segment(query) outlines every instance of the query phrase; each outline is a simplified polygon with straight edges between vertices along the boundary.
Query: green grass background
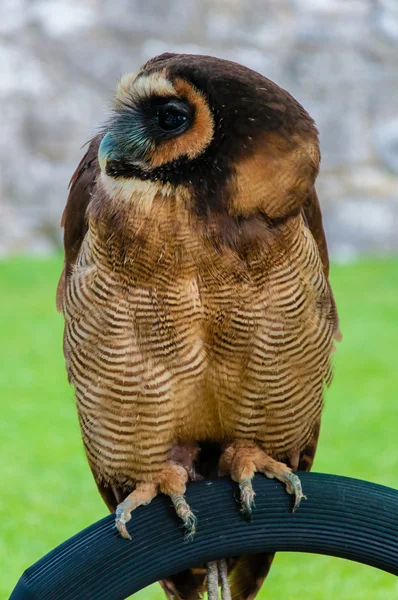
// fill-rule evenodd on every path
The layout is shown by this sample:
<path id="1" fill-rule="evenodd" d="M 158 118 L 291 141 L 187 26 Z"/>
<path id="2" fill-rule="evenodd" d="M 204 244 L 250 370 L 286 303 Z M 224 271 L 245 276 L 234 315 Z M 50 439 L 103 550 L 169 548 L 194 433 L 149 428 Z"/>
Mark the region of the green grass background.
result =
<path id="1" fill-rule="evenodd" d="M 97 492 L 83 452 L 72 390 L 67 383 L 62 352 L 62 317 L 56 313 L 54 297 L 62 259 L 55 257 L 51 259 L 13 259 L 0 262 L 0 386 L 1 409 L 0 430 L 0 599 L 7 599 L 22 571 L 59 543 L 107 513 Z M 344 339 L 335 356 L 336 376 L 327 398 L 315 470 L 358 477 L 398 488 L 398 260 L 371 260 L 348 265 L 333 265 L 332 281 L 339 310 Z M 287 600 L 305 597 L 311 600 L 331 599 L 350 600 L 386 600 L 398 597 L 397 578 L 371 568 L 333 558 L 310 555 L 278 554 L 260 597 Z M 137 594 L 134 598 L 152 600 L 164 598 L 157 585 Z"/>

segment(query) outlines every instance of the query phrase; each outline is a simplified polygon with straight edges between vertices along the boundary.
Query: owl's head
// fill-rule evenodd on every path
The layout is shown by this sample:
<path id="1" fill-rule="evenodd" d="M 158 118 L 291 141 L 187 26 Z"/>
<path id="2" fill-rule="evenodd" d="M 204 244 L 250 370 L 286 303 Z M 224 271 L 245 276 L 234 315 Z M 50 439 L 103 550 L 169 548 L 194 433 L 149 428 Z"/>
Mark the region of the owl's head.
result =
<path id="1" fill-rule="evenodd" d="M 139 73 L 122 77 L 115 94 L 113 114 L 105 127 L 98 155 L 102 176 L 119 188 L 132 189 L 132 183 L 150 182 L 168 189 L 178 186 L 188 189 L 198 213 L 217 211 L 246 216 L 260 210 L 272 217 L 281 217 L 297 209 L 311 191 L 317 174 L 320 159 L 317 132 L 313 120 L 299 103 L 287 92 L 261 75 L 236 63 L 207 56 L 164 54 L 148 62 Z"/>

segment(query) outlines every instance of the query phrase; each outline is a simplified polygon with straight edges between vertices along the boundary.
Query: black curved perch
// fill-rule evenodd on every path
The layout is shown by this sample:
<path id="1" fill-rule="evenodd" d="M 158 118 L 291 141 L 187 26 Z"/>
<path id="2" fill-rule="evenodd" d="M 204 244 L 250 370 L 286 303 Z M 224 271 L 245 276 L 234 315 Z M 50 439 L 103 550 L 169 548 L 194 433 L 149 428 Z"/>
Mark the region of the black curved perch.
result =
<path id="1" fill-rule="evenodd" d="M 198 518 L 198 529 L 193 541 L 185 541 L 183 531 L 169 499 L 160 495 L 149 506 L 136 509 L 128 526 L 134 541 L 123 540 L 115 529 L 113 516 L 106 517 L 66 541 L 24 572 L 9 600 L 121 600 L 163 577 L 200 563 L 215 559 L 259 551 L 298 551 L 332 555 L 370 565 L 398 575 L 398 491 L 368 482 L 337 476 L 312 473 L 300 473 L 304 492 L 307 496 L 296 513 L 291 513 L 292 499 L 286 493 L 283 485 L 258 474 L 255 479 L 256 503 L 251 523 L 240 514 L 237 487 L 228 477 L 190 484 L 187 493 L 187 498 Z"/>

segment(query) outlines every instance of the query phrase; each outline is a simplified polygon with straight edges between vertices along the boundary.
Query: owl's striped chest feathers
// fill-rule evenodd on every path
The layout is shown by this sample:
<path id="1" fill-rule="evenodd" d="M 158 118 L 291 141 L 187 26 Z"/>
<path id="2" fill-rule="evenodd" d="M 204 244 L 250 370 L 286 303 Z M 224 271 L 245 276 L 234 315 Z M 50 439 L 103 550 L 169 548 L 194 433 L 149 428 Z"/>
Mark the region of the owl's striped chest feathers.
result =
<path id="1" fill-rule="evenodd" d="M 221 440 L 241 438 L 258 440 L 267 452 L 280 456 L 304 446 L 321 411 L 323 382 L 329 375 L 329 363 L 334 331 L 330 313 L 333 309 L 315 244 L 299 216 L 258 252 L 244 258 L 230 247 L 221 247 L 195 227 L 185 213 L 165 219 L 160 216 L 130 244 L 114 238 L 104 239 L 95 227 L 91 225 L 68 285 L 65 303 L 66 326 L 65 345 L 70 379 L 76 390 L 79 413 L 87 454 L 92 465 L 99 463 L 110 479 L 116 470 L 134 479 L 140 470 L 156 472 L 158 462 L 176 442 L 208 439 Z"/>

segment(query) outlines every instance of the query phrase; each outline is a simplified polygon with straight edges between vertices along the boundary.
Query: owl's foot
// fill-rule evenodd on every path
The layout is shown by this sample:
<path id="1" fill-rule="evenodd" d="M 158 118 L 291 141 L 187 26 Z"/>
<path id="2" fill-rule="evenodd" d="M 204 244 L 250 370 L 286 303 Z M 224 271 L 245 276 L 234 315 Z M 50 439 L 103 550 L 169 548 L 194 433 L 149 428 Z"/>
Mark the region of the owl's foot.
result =
<path id="1" fill-rule="evenodd" d="M 220 460 L 220 468 L 222 472 L 230 473 L 232 479 L 238 483 L 241 491 L 241 495 L 242 511 L 250 517 L 254 503 L 255 493 L 252 486 L 252 479 L 257 471 L 269 478 L 275 478 L 285 484 L 287 493 L 296 495 L 293 510 L 294 512 L 299 506 L 302 498 L 305 498 L 299 477 L 293 473 L 291 469 L 284 464 L 273 459 L 266 454 L 256 443 L 249 441 L 237 441 L 227 447 L 223 453 Z"/>
<path id="2" fill-rule="evenodd" d="M 186 529 L 187 537 L 192 537 L 196 529 L 196 519 L 184 497 L 188 475 L 187 471 L 181 466 L 171 461 L 166 463 L 158 475 L 153 482 L 138 482 L 133 492 L 128 495 L 126 499 L 117 506 L 116 511 L 116 525 L 121 536 L 127 539 L 132 539 L 126 528 L 126 524 L 131 518 L 131 512 L 139 506 L 149 504 L 154 497 L 160 492 L 168 495 L 171 499 L 178 515 L 182 520 Z"/>

